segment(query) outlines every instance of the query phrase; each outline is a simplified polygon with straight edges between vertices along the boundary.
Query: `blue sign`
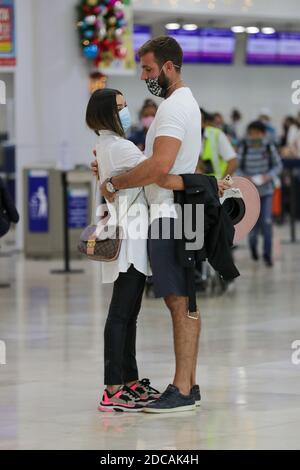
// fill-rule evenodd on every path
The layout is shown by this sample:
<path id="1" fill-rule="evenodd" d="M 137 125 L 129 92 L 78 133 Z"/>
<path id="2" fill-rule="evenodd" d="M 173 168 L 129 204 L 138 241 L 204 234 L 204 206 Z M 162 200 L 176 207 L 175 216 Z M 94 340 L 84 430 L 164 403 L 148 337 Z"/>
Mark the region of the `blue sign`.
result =
<path id="1" fill-rule="evenodd" d="M 28 218 L 29 232 L 34 233 L 47 233 L 49 229 L 49 207 L 48 200 L 49 202 L 48 193 L 48 172 L 44 171 L 30 171 L 28 177 Z"/>
<path id="2" fill-rule="evenodd" d="M 175 38 L 180 45 L 183 51 L 183 58 L 185 63 L 232 64 L 234 60 L 235 48 L 235 35 L 231 30 L 225 29 L 213 29 L 207 28 L 190 31 L 181 28 L 174 30 L 167 30 L 166 34 Z"/>
<path id="3" fill-rule="evenodd" d="M 261 33 L 249 35 L 247 43 L 247 55 L 246 60 L 247 64 L 253 65 L 300 65 L 300 33 L 294 32 L 278 32 L 269 35 Z"/>
<path id="4" fill-rule="evenodd" d="M 68 195 L 68 224 L 69 228 L 74 229 L 80 229 L 84 228 L 88 225 L 89 221 L 89 191 L 86 189 L 76 189 L 72 190 L 69 190 Z"/>

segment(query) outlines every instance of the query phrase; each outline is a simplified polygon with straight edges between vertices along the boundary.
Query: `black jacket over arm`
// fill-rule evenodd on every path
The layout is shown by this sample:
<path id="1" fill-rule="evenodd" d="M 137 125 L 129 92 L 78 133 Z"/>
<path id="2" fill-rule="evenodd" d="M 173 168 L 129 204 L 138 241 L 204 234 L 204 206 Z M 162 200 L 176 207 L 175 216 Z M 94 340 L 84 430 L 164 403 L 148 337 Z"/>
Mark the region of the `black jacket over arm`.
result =
<path id="1" fill-rule="evenodd" d="M 177 255 L 179 263 L 187 270 L 187 275 L 189 290 L 189 311 L 196 311 L 195 276 L 194 270 L 195 268 L 196 260 L 203 261 L 207 259 L 211 265 L 220 275 L 224 280 L 228 281 L 232 280 L 240 275 L 234 263 L 231 248 L 232 249 L 235 230 L 231 219 L 220 203 L 216 178 L 199 174 L 183 174 L 182 177 L 184 181 L 184 191 L 174 191 L 175 203 L 181 205 L 182 215 L 182 225 L 185 221 L 196 230 L 196 208 L 198 204 L 204 205 L 204 246 L 198 250 L 193 249 L 189 250 L 186 244 L 192 242 L 184 237 L 185 231 L 183 226 L 183 237 L 177 240 Z M 190 205 L 191 208 L 190 221 L 185 212 L 185 205 Z"/>

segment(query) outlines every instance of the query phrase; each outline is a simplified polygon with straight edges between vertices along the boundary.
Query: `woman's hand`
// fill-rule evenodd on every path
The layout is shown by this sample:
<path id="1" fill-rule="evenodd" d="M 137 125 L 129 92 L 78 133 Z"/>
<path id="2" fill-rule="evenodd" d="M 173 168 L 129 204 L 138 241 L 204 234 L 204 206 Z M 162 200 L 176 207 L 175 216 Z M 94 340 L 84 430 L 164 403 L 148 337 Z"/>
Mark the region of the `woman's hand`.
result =
<path id="1" fill-rule="evenodd" d="M 117 192 L 113 193 L 109 192 L 107 189 L 106 185 L 109 180 L 105 180 L 101 185 L 100 188 L 102 196 L 106 199 L 105 200 L 111 203 L 112 203 L 115 201 L 117 194 Z"/>
<path id="2" fill-rule="evenodd" d="M 232 186 L 233 185 L 229 182 L 225 180 L 217 180 L 219 192 L 219 197 L 223 197 L 224 193 L 224 192 L 226 189 L 230 189 Z"/>
<path id="3" fill-rule="evenodd" d="M 111 203 L 113 203 L 116 197 L 116 193 L 111 193 L 107 190 L 106 185 L 108 180 L 105 180 L 100 186 L 101 195 L 105 198 L 105 200 Z M 90 166 L 92 171 L 93 176 L 97 177 L 98 181 L 100 180 L 100 176 L 98 164 L 98 161 L 95 159 L 91 164 Z M 93 154 L 96 158 L 96 151 L 94 148 L 93 153 Z"/>
<path id="4" fill-rule="evenodd" d="M 98 161 L 95 159 L 91 164 L 90 166 L 92 171 L 93 176 L 98 177 L 96 178 L 100 179 L 100 177 L 98 165 Z M 93 154 L 96 158 L 96 151 L 94 148 L 93 153 Z"/>

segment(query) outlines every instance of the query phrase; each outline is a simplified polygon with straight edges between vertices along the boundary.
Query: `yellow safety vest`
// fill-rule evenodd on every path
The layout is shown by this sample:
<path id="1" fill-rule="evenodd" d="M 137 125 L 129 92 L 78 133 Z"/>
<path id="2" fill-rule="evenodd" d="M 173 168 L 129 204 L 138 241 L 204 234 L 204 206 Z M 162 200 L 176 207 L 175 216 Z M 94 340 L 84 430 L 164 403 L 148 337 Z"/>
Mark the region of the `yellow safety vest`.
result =
<path id="1" fill-rule="evenodd" d="M 210 161 L 214 172 L 209 174 L 210 176 L 214 176 L 217 178 L 221 178 L 224 176 L 228 163 L 220 156 L 219 151 L 219 138 L 221 131 L 220 129 L 213 127 L 206 127 L 204 135 L 203 150 L 199 160 Z"/>

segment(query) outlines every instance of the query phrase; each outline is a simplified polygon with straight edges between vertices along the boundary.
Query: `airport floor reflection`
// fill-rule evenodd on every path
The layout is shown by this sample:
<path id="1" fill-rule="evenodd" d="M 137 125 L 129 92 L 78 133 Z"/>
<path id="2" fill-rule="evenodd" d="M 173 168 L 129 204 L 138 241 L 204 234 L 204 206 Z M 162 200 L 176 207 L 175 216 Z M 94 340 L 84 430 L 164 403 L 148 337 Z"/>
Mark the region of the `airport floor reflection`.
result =
<path id="1" fill-rule="evenodd" d="M 74 266 L 84 266 L 85 274 L 62 276 L 50 274 L 50 269 L 60 267 L 61 261 L 25 261 L 21 255 L 0 259 L 0 283 L 10 280 L 12 288 L 0 290 L 0 339 L 6 343 L 6 365 L 0 365 L 0 449 L 243 449 L 299 449 L 300 403 L 300 366 L 292 363 L 292 343 L 300 338 L 300 245 L 282 245 L 273 271 L 249 260 L 248 251 L 242 247 L 235 254 L 242 276 L 224 297 L 198 299 L 202 311 L 203 326 L 198 372 L 203 400 L 201 408 L 194 412 L 165 415 L 123 414 L 100 414 L 96 409 L 102 387 L 103 329 L 111 288 L 100 286 L 97 264 L 73 262 Z M 145 299 L 139 323 L 138 350 L 141 377 L 150 377 L 154 386 L 162 389 L 170 382 L 174 369 L 173 361 L 171 320 L 161 300 Z"/>

